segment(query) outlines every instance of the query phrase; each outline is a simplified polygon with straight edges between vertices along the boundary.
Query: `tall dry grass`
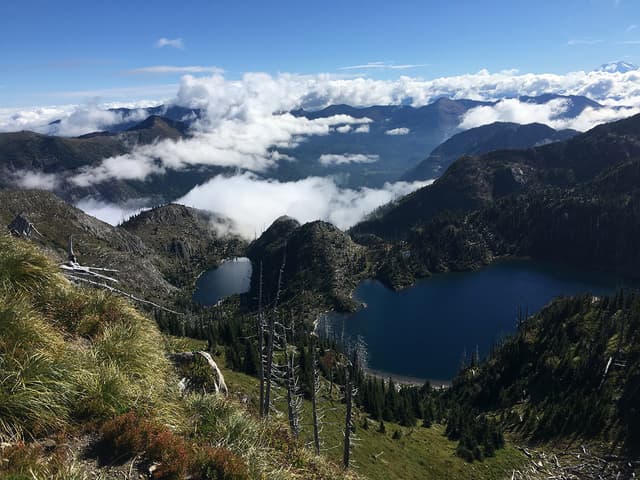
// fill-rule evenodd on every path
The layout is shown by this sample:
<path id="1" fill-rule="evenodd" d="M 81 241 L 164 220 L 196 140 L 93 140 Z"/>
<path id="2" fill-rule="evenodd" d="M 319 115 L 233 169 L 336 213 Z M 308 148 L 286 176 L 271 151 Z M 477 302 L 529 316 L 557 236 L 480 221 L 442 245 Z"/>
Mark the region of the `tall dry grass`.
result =
<path id="1" fill-rule="evenodd" d="M 164 354 L 162 338 L 154 322 L 142 315 L 124 300 L 102 291 L 75 287 L 59 274 L 57 266 L 29 243 L 6 236 L 0 236 L 0 438 L 35 437 L 86 419 L 102 420 L 130 410 L 161 416 L 177 426 L 183 421 L 177 393 L 177 379 Z"/>

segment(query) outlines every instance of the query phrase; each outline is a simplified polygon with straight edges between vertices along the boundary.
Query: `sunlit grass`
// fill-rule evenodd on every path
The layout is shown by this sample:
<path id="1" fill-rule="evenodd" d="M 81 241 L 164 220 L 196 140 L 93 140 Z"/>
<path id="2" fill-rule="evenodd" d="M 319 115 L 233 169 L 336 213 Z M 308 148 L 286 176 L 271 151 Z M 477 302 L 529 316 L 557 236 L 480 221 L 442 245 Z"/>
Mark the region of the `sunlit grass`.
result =
<path id="1" fill-rule="evenodd" d="M 59 274 L 55 265 L 31 245 L 2 235 L 0 239 L 0 438 L 36 437 L 80 419 L 100 420 L 133 409 L 158 414 L 175 424 L 183 424 L 178 403 L 177 379 L 163 351 L 163 340 L 154 322 L 141 315 L 126 301 L 101 291 L 73 287 Z"/>

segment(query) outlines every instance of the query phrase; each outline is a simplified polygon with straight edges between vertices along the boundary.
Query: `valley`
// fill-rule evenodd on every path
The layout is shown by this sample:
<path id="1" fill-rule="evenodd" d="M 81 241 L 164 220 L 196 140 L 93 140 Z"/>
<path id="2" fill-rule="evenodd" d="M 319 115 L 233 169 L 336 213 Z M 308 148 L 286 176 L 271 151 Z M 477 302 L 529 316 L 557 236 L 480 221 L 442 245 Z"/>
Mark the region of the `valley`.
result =
<path id="1" fill-rule="evenodd" d="M 0 18 L 14 18 L 0 32 L 11 37 L 0 83 L 0 479 L 15 480 L 366 480 L 634 480 L 640 472 L 640 68 L 634 63 L 637 25 L 628 23 L 640 10 L 629 1 L 545 5 L 558 18 L 541 20 L 540 6 L 438 5 L 409 2 L 401 8 L 374 4 L 242 5 L 170 5 L 162 0 L 150 7 L 93 5 L 55 10 L 40 4 L 37 18 L 21 4 L 0 9 Z M 622 60 L 592 68 L 614 53 Z"/>

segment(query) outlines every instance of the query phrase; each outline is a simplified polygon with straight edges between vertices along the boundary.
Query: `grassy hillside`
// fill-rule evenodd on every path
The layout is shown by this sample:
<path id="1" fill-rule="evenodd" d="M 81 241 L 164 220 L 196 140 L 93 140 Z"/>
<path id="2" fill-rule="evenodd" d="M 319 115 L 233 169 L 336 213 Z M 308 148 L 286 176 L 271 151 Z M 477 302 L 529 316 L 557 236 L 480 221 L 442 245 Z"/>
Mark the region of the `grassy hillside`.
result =
<path id="1" fill-rule="evenodd" d="M 215 266 L 224 258 L 241 253 L 245 243 L 233 235 L 223 236 L 216 234 L 214 221 L 222 221 L 205 212 L 187 207 L 169 204 L 142 213 L 120 226 L 114 227 L 93 217 L 70 205 L 50 192 L 31 190 L 0 190 L 0 225 L 8 225 L 15 216 L 22 213 L 34 224 L 42 236 L 34 235 L 32 240 L 61 262 L 67 260 L 68 243 L 70 234 L 74 236 L 74 250 L 80 264 L 119 270 L 115 276 L 120 280 L 118 288 L 143 298 L 165 305 L 170 305 L 180 290 L 192 286 L 196 277 L 204 270 Z"/>
<path id="2" fill-rule="evenodd" d="M 352 455 L 355 472 L 371 480 L 452 479 L 470 478 L 481 479 L 494 479 L 509 478 L 513 471 L 523 466 L 527 460 L 523 453 L 511 444 L 498 451 L 495 457 L 487 459 L 483 462 L 468 463 L 455 454 L 458 443 L 447 439 L 444 433 L 444 426 L 435 424 L 432 428 L 424 428 L 418 425 L 412 428 L 385 421 L 385 433 L 378 432 L 379 424 L 368 417 L 364 412 L 357 411 L 356 440 Z M 345 408 L 335 390 L 331 398 L 327 394 L 329 385 L 325 385 L 323 399 L 319 407 L 324 413 L 323 431 L 321 435 L 324 453 L 336 462 L 340 462 L 342 458 L 341 442 L 344 425 Z M 247 400 L 257 408 L 258 379 L 241 373 L 225 370 L 225 377 L 232 393 Z M 302 439 L 308 444 L 312 443 L 311 408 L 310 401 L 305 400 L 303 408 L 303 422 Z M 287 412 L 283 402 L 277 405 L 280 412 Z M 400 439 L 393 439 L 395 432 L 400 432 Z M 366 421 L 369 428 L 362 428 Z M 280 397 L 284 396 L 284 392 L 280 392 Z"/>
<path id="3" fill-rule="evenodd" d="M 279 422 L 264 423 L 255 418 L 238 402 L 204 392 L 179 393 L 177 375 L 166 356 L 167 345 L 154 323 L 123 300 L 101 291 L 82 289 L 71 284 L 58 273 L 56 266 L 30 243 L 0 235 L 0 477 L 15 480 L 39 479 L 134 478 L 147 472 L 155 479 L 233 479 L 256 478 L 306 479 L 341 478 L 345 475 L 339 469 L 295 442 Z"/>

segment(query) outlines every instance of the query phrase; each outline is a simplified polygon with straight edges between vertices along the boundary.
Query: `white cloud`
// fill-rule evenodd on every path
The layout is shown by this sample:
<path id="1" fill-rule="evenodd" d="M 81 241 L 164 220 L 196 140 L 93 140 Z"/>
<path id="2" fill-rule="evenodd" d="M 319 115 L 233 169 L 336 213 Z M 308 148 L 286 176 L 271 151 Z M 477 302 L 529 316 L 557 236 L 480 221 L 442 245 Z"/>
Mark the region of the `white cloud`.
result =
<path id="1" fill-rule="evenodd" d="M 77 202 L 75 206 L 88 214 L 114 226 L 118 225 L 134 215 L 149 208 L 141 206 L 146 199 L 140 199 L 136 201 L 127 203 L 120 205 L 105 202 L 88 197 Z"/>
<path id="2" fill-rule="evenodd" d="M 217 176 L 206 183 L 196 187 L 176 202 L 189 206 L 210 211 L 234 220 L 233 231 L 250 239 L 264 231 L 275 219 L 283 215 L 289 215 L 303 223 L 319 219 L 330 222 L 342 229 L 349 228 L 378 207 L 400 196 L 405 195 L 431 182 L 400 182 L 389 184 L 380 189 L 365 188 L 357 190 L 339 188 L 331 178 L 323 177 L 310 177 L 294 182 L 280 182 L 273 180 L 261 179 L 248 173 L 231 177 Z"/>
<path id="3" fill-rule="evenodd" d="M 603 42 L 603 40 L 599 39 L 585 38 L 581 38 L 579 39 L 571 39 L 567 42 L 566 46 L 588 45 L 593 45 L 598 44 Z"/>
<path id="4" fill-rule="evenodd" d="M 80 187 L 86 187 L 112 179 L 125 180 L 145 180 L 150 174 L 163 174 L 166 170 L 164 167 L 156 162 L 150 157 L 141 156 L 133 154 L 127 154 L 119 156 L 104 159 L 98 167 L 84 167 L 76 174 L 69 179 L 74 184 Z"/>
<path id="5" fill-rule="evenodd" d="M 534 123 L 549 123 L 552 118 L 556 118 L 567 110 L 567 100 L 561 99 L 556 99 L 544 104 L 539 104 L 522 102 L 517 99 L 500 100 L 497 104 L 490 106 L 481 106 L 470 110 L 465 114 L 459 128 L 467 129 L 500 121 L 503 122 L 511 122 L 523 124 Z"/>
<path id="6" fill-rule="evenodd" d="M 52 134 L 66 136 L 75 136 L 106 129 L 110 126 L 125 121 L 140 121 L 146 118 L 146 112 L 141 109 L 156 105 L 158 102 L 144 101 L 137 102 L 101 104 L 90 103 L 83 105 L 67 105 L 35 108 L 31 109 L 0 109 L 0 131 L 10 131 L 29 130 L 45 134 Z M 110 108 L 118 108 L 123 107 L 135 109 L 131 113 L 126 115 L 119 112 L 109 111 Z M 59 120 L 59 123 L 52 124 L 50 123 Z"/>
<path id="7" fill-rule="evenodd" d="M 168 39 L 170 38 L 161 37 L 155 44 L 155 48 L 172 47 L 178 49 L 184 49 L 184 42 L 182 38 Z"/>
<path id="8" fill-rule="evenodd" d="M 188 74 L 199 73 L 218 74 L 223 72 L 223 69 L 213 66 L 202 66 L 198 65 L 192 66 L 157 65 L 157 66 L 142 67 L 126 71 L 130 74 L 156 74 L 160 75 L 165 74 Z"/>
<path id="9" fill-rule="evenodd" d="M 358 107 L 374 105 L 390 105 L 409 104 L 416 107 L 428 104 L 441 97 L 457 99 L 495 100 L 553 93 L 567 95 L 583 95 L 609 105 L 640 105 L 640 73 L 634 71 L 623 73 L 596 71 L 578 71 L 561 75 L 549 74 L 520 73 L 512 70 L 493 73 L 482 70 L 476 73 L 427 80 L 405 76 L 392 80 L 377 80 L 363 77 L 349 78 L 326 74 L 312 75 L 294 75 L 285 73 L 275 76 L 258 73 L 245 74 L 240 80 L 227 80 L 220 73 L 204 77 L 184 76 L 180 85 L 148 85 L 137 87 L 53 93 L 64 98 L 123 97 L 131 98 L 143 91 L 150 99 L 152 95 L 169 96 L 179 88 L 174 102 L 180 105 L 205 108 L 212 119 L 235 117 L 242 118 L 249 115 L 288 111 L 297 108 L 315 109 L 334 104 L 347 104 Z M 61 117 L 59 113 L 46 115 L 47 111 L 63 109 L 68 112 L 68 107 L 39 107 L 31 109 L 19 109 L 21 113 L 14 117 L 16 110 L 0 109 L 0 130 L 16 130 L 33 125 L 32 117 L 53 119 Z"/>
<path id="10" fill-rule="evenodd" d="M 367 62 L 369 63 L 342 67 L 338 70 L 352 70 L 375 69 L 383 69 L 400 70 L 416 68 L 429 66 L 430 64 L 425 63 L 421 64 L 398 64 L 382 62 Z"/>
<path id="11" fill-rule="evenodd" d="M 395 136 L 402 135 L 406 135 L 410 133 L 410 129 L 405 127 L 399 127 L 401 128 L 396 128 L 385 131 L 386 136 L 387 135 Z"/>
<path id="12" fill-rule="evenodd" d="M 523 124 L 534 123 L 542 123 L 557 129 L 574 129 L 580 131 L 585 131 L 599 124 L 628 117 L 640 112 L 640 108 L 608 107 L 597 109 L 586 107 L 576 118 L 567 118 L 562 116 L 570 106 L 570 100 L 564 99 L 555 99 L 543 104 L 538 104 L 522 102 L 517 99 L 504 99 L 491 106 L 482 106 L 469 110 L 464 116 L 460 125 L 460 129 L 467 129 L 497 122 L 511 122 Z"/>
<path id="13" fill-rule="evenodd" d="M 352 129 L 353 128 L 349 125 L 344 125 L 342 126 L 336 127 L 335 130 L 339 133 L 347 133 L 351 131 Z"/>
<path id="14" fill-rule="evenodd" d="M 353 130 L 354 133 L 369 133 L 370 131 L 370 125 L 368 124 L 363 124 Z"/>
<path id="15" fill-rule="evenodd" d="M 30 189 L 53 190 L 60 184 L 60 178 L 55 174 L 49 174 L 37 171 L 21 170 L 13 174 L 15 184 L 21 188 Z"/>
<path id="16" fill-rule="evenodd" d="M 273 154 L 274 149 L 294 147 L 310 135 L 325 135 L 337 127 L 346 132 L 348 126 L 362 133 L 372 120 L 341 115 L 311 120 L 286 113 L 296 108 L 320 108 L 328 105 L 345 103 L 355 106 L 410 103 L 416 107 L 441 97 L 488 99 L 504 96 L 535 95 L 553 92 L 567 94 L 586 95 L 609 102 L 630 101 L 632 95 L 640 106 L 640 75 L 636 73 L 578 72 L 562 75 L 545 74 L 537 75 L 505 71 L 493 74 L 485 70 L 475 74 L 429 80 L 402 77 L 398 80 L 346 79 L 326 75 L 308 76 L 285 74 L 273 76 L 262 73 L 248 73 L 238 80 L 228 80 L 220 73 L 204 77 L 184 76 L 174 103 L 202 110 L 206 115 L 194 125 L 194 137 L 177 141 L 165 140 L 153 145 L 140 146 L 128 155 L 106 160 L 95 169 L 82 170 L 72 181 L 80 185 L 103 181 L 111 177 L 144 179 L 149 174 L 196 165 L 213 165 L 238 168 L 261 172 L 275 165 L 281 159 Z M 522 104 L 516 101 L 501 101 L 494 107 L 471 111 L 461 124 L 466 128 L 500 120 L 528 123 L 537 121 L 564 128 L 592 125 L 604 118 L 619 118 L 626 109 L 616 113 L 613 108 L 606 114 L 599 116 L 587 111 L 574 125 L 559 122 L 554 113 L 564 107 L 561 101 L 544 105 Z M 409 129 L 401 127 L 388 130 L 389 135 L 409 134 Z"/>
<path id="17" fill-rule="evenodd" d="M 138 122 L 144 120 L 148 115 L 145 109 L 134 110 L 127 114 L 116 111 L 108 110 L 103 109 L 96 105 L 87 105 L 76 109 L 67 116 L 60 119 L 60 124 L 51 125 L 48 133 L 65 136 L 78 136 L 86 133 L 104 130 L 111 126 L 122 122 L 129 121 Z"/>
<path id="18" fill-rule="evenodd" d="M 194 165 L 211 165 L 240 168 L 255 171 L 263 171 L 285 158 L 282 154 L 272 151 L 272 147 L 293 147 L 307 135 L 327 135 L 333 126 L 343 124 L 361 124 L 369 119 L 357 119 L 344 115 L 338 115 L 310 120 L 305 117 L 297 117 L 288 113 L 275 115 L 265 112 L 264 116 L 258 115 L 242 118 L 218 118 L 207 123 L 205 129 L 195 133 L 194 137 L 177 141 L 165 140 L 153 144 L 136 147 L 131 153 L 103 160 L 99 166 L 84 168 L 70 180 L 77 185 L 85 186 L 102 182 L 111 178 L 144 180 L 150 174 L 163 173 L 168 169 L 179 170 Z"/>
<path id="19" fill-rule="evenodd" d="M 338 165 L 352 163 L 373 163 L 379 160 L 379 155 L 361 154 L 322 154 L 319 158 L 319 162 L 325 166 L 334 165 Z"/>

